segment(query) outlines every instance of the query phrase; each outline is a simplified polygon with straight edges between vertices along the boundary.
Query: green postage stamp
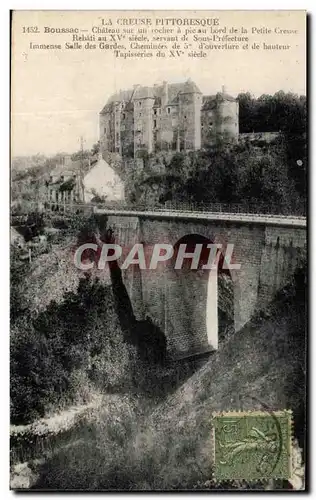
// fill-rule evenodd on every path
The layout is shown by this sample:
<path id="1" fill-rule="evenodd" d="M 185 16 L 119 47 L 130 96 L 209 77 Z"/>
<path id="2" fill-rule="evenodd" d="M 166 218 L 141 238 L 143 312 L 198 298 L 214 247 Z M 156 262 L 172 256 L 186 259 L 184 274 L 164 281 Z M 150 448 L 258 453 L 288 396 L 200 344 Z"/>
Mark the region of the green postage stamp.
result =
<path id="1" fill-rule="evenodd" d="M 277 478 L 286 479 L 291 478 L 291 450 L 292 428 L 292 415 L 289 410 L 271 412 L 256 411 L 242 412 L 224 412 L 213 415 L 213 435 L 215 466 L 214 476 L 216 480 L 256 480 Z"/>

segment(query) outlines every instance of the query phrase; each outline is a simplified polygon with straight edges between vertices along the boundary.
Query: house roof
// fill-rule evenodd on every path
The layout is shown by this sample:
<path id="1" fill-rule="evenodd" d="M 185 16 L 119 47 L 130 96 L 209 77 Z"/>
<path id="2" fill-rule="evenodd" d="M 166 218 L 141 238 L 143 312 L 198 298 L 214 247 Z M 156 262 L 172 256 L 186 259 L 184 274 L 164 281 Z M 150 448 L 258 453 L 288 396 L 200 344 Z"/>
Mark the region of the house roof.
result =
<path id="1" fill-rule="evenodd" d="M 82 170 L 83 174 L 87 173 L 92 165 L 97 161 L 97 155 L 90 158 L 90 164 L 88 159 L 84 159 L 83 161 L 79 160 L 72 161 L 66 165 L 61 164 L 57 164 L 53 170 L 50 173 L 51 176 L 74 175 L 78 173 Z"/>

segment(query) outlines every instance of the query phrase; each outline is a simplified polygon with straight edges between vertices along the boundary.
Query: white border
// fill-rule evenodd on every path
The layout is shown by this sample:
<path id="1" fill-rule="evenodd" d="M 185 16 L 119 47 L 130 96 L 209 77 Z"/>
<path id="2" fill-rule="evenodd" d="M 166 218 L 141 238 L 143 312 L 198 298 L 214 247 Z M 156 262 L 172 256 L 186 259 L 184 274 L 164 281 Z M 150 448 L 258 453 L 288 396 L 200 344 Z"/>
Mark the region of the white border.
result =
<path id="1" fill-rule="evenodd" d="M 9 228 L 7 224 L 9 217 L 9 106 L 9 9 L 30 10 L 42 9 L 49 10 L 90 10 L 121 9 L 168 10 L 173 9 L 190 10 L 278 10 L 307 10 L 312 16 L 316 14 L 315 0 L 281 2 L 274 0 L 267 0 L 254 2 L 246 1 L 221 0 L 220 2 L 213 2 L 197 0 L 193 2 L 168 0 L 153 1 L 139 0 L 129 1 L 118 0 L 114 3 L 106 3 L 102 0 L 89 0 L 89 2 L 60 0 L 50 0 L 43 3 L 43 0 L 33 0 L 28 2 L 21 0 L 10 2 L 3 0 L 0 7 L 1 37 L 1 101 L 1 133 L 2 149 L 0 195 L 3 242 L 1 246 L 1 260 L 2 264 L 1 283 L 1 341 L 0 356 L 1 379 L 3 390 L 1 396 L 1 432 L 0 469 L 1 477 L 0 488 L 1 500 L 12 496 L 8 489 L 9 479 L 9 467 L 8 463 L 9 445 L 8 441 L 9 429 L 9 385 L 8 381 L 9 367 L 9 324 L 8 320 L 9 302 Z M 315 373 L 313 362 L 316 358 L 315 345 L 313 341 L 314 323 L 313 311 L 316 305 L 314 295 L 311 290 L 309 309 L 311 316 L 309 336 L 309 351 L 310 367 L 309 389 L 311 397 Z M 314 207 L 313 199 L 316 194 L 315 177 L 312 173 L 314 169 L 314 157 L 311 155 L 310 168 L 310 179 L 311 183 L 310 194 L 310 260 L 312 256 L 316 221 L 313 217 Z M 310 461 L 312 452 L 316 449 L 315 434 L 312 429 L 314 411 L 314 401 L 310 397 L 309 434 L 308 448 Z M 315 83 L 313 64 L 310 68 L 311 76 L 309 91 L 309 102 L 312 107 Z M 309 140 L 312 154 L 315 141 L 315 128 L 311 127 Z M 310 466 L 310 487 L 314 485 L 313 477 L 315 473 L 315 460 Z M 315 36 L 313 36 L 309 50 L 315 61 Z M 310 262 L 310 288 L 314 274 L 314 268 Z M 28 498 L 40 498 L 41 494 L 28 494 Z M 310 118 L 315 123 L 315 107 Z M 315 19 L 310 20 L 315 31 Z M 66 498 L 67 494 L 60 494 L 58 498 Z M 117 494 L 106 495 L 115 498 Z M 158 495 L 150 494 L 151 498 Z M 92 494 L 85 495 L 92 498 Z M 228 492 L 225 496 L 231 496 Z"/>

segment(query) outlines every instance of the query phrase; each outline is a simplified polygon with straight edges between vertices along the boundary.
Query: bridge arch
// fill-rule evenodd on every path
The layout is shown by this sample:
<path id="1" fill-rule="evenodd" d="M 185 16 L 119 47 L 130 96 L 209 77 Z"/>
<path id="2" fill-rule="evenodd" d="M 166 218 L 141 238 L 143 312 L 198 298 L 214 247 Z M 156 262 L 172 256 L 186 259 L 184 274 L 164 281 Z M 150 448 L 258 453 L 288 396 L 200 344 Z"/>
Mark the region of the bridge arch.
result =
<path id="1" fill-rule="evenodd" d="M 233 281 L 229 270 L 223 268 L 224 259 L 221 251 L 217 250 L 218 269 L 205 269 L 205 265 L 209 262 L 211 249 L 207 246 L 214 243 L 214 239 L 200 234 L 195 233 L 182 236 L 174 245 L 174 252 L 173 257 L 170 261 L 167 276 L 169 288 L 167 295 L 167 326 L 166 330 L 169 334 L 172 350 L 193 353 L 197 353 L 217 349 L 219 340 L 225 336 L 227 332 L 232 332 L 234 327 L 234 302 Z M 198 260 L 195 264 L 196 269 L 191 269 L 192 258 L 182 258 L 184 247 L 186 254 L 196 255 L 200 252 Z M 176 263 L 182 266 L 177 269 Z"/>

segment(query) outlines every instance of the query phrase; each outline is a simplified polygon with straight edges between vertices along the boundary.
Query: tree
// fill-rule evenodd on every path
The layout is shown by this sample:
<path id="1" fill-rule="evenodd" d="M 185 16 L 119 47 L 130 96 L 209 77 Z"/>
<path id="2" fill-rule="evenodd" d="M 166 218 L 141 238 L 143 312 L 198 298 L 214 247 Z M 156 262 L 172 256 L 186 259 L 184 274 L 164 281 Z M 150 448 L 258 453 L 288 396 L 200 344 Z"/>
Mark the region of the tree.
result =
<path id="1" fill-rule="evenodd" d="M 78 151 L 72 154 L 71 156 L 71 160 L 74 161 L 88 159 L 91 155 L 91 154 L 90 150 L 78 150 Z"/>
<path id="2" fill-rule="evenodd" d="M 98 141 L 94 144 L 93 145 L 91 149 L 91 155 L 95 155 L 99 153 L 100 149 L 100 141 Z"/>

